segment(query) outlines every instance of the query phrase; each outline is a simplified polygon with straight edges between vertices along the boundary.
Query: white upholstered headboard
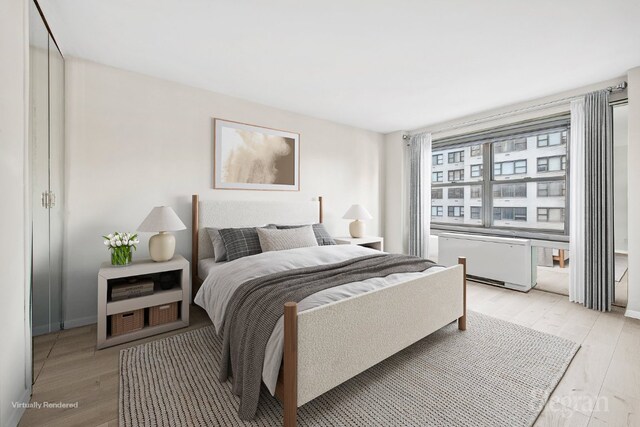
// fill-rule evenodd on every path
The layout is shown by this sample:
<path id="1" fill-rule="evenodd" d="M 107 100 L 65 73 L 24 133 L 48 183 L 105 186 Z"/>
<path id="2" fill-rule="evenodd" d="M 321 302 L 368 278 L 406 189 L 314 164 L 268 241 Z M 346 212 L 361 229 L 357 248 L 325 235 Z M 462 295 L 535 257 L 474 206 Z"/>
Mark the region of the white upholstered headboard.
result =
<path id="1" fill-rule="evenodd" d="M 198 195 L 192 195 L 192 225 L 193 229 L 192 240 L 192 263 L 191 268 L 194 280 L 193 288 L 197 288 L 196 284 L 197 274 L 197 264 L 201 259 L 213 257 L 213 247 L 205 228 L 209 227 L 224 228 L 260 226 L 272 223 L 281 224 L 308 224 L 322 222 L 322 196 L 316 201 L 291 202 L 287 201 L 236 201 L 200 200 Z"/>

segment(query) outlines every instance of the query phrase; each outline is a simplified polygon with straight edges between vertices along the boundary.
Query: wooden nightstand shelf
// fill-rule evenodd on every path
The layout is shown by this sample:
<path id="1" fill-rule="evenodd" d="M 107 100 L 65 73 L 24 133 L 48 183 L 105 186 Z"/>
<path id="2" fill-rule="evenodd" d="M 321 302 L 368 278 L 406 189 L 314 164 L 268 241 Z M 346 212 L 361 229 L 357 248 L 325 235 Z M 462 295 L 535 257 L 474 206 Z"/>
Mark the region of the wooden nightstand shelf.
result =
<path id="1" fill-rule="evenodd" d="M 383 237 L 366 236 L 361 238 L 341 237 L 334 238 L 337 244 L 346 244 L 357 245 L 370 248 L 377 250 L 382 251 L 384 250 L 383 245 Z"/>
<path id="2" fill-rule="evenodd" d="M 97 330 L 97 348 L 101 349 L 176 329 L 189 326 L 190 270 L 189 262 L 180 255 L 176 255 L 172 260 L 165 262 L 155 262 L 149 259 L 145 260 L 134 261 L 131 265 L 123 267 L 114 267 L 108 262 L 103 263 L 98 273 L 98 307 Z M 154 280 L 154 291 L 152 295 L 142 296 L 115 301 L 110 300 L 111 287 L 115 284 L 132 278 L 150 278 Z M 129 312 L 144 309 L 145 319 L 142 329 L 113 336 L 110 333 L 111 316 L 116 314 Z M 149 312 L 151 307 L 160 306 L 178 302 L 178 319 L 174 321 L 153 326 L 149 326 Z M 175 283 L 171 289 L 163 290 L 158 283 L 158 279 L 161 273 L 172 272 L 175 276 Z"/>

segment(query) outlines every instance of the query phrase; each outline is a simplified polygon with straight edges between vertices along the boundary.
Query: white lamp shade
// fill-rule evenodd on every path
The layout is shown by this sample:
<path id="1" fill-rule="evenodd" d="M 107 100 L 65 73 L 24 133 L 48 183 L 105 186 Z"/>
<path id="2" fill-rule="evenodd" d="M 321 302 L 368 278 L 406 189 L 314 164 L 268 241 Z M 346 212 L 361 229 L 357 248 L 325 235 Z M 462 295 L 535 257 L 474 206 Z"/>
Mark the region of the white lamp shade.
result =
<path id="1" fill-rule="evenodd" d="M 171 207 L 163 206 L 154 207 L 138 228 L 138 231 L 143 232 L 154 232 L 175 231 L 187 229 L 186 227 Z"/>
<path id="2" fill-rule="evenodd" d="M 352 205 L 342 218 L 344 219 L 365 220 L 369 220 L 373 218 L 369 212 L 362 206 L 358 204 Z"/>

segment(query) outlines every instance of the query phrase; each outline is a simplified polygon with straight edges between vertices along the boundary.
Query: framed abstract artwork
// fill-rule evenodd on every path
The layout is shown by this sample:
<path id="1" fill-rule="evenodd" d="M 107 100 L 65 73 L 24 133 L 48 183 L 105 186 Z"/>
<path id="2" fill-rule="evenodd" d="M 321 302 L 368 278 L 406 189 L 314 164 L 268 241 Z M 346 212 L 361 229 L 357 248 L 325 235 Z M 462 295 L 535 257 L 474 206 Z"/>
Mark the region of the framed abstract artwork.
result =
<path id="1" fill-rule="evenodd" d="M 300 135 L 296 133 L 214 118 L 214 189 L 274 190 L 299 191 L 300 164 Z"/>

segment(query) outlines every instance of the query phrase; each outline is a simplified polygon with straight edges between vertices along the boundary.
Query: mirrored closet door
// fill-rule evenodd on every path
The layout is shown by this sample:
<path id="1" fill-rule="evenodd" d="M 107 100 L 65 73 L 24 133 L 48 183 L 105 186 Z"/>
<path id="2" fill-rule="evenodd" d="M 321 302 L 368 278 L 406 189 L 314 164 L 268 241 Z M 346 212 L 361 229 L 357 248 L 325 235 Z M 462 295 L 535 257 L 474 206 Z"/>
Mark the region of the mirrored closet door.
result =
<path id="1" fill-rule="evenodd" d="M 56 331 L 62 328 L 63 317 L 62 306 L 62 254 L 64 186 L 64 59 L 42 18 L 35 2 L 30 2 L 30 118 L 29 124 L 31 175 L 32 251 L 32 283 L 31 287 L 32 313 L 32 332 L 34 336 Z"/>

